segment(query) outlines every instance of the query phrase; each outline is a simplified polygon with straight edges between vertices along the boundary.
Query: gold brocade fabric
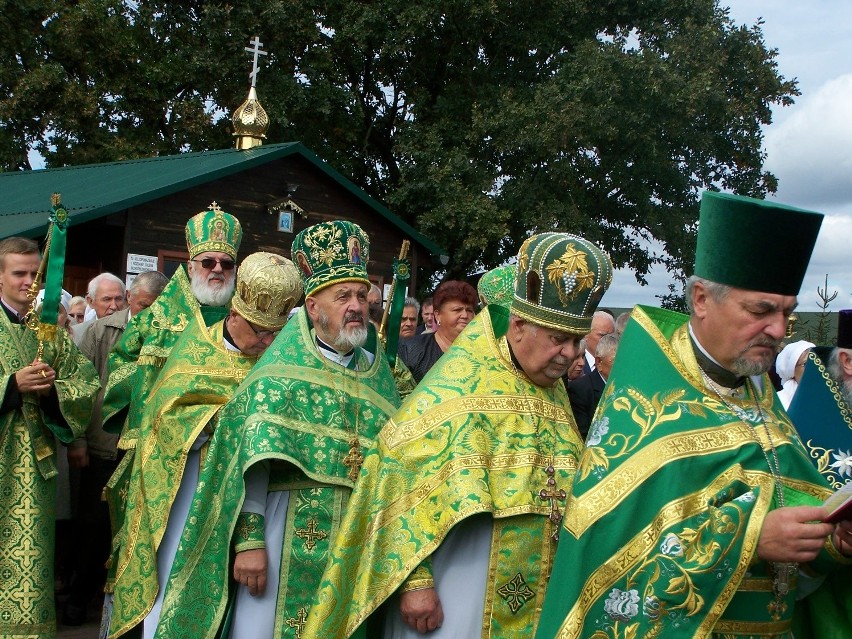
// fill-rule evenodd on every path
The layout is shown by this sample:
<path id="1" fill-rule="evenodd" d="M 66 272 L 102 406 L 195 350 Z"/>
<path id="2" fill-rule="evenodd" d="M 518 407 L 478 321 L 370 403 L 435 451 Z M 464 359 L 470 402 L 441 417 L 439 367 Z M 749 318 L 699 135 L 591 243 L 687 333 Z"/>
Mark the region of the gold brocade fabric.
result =
<path id="1" fill-rule="evenodd" d="M 568 502 L 563 528 L 537 632 L 538 639 L 625 639 L 679 637 L 699 639 L 718 637 L 791 639 L 797 583 L 794 575 L 776 597 L 769 565 L 757 556 L 757 546 L 767 513 L 777 507 L 774 477 L 767 458 L 777 454 L 785 505 L 815 505 L 830 492 L 812 464 L 765 375 L 759 384 L 748 382 L 748 397 L 722 397 L 705 386 L 689 337 L 686 316 L 669 311 L 636 306 L 622 337 L 617 357 L 593 420 Z M 808 569 L 823 574 L 837 565 L 828 544 Z"/>
<path id="2" fill-rule="evenodd" d="M 114 598 L 110 636 L 118 636 L 140 622 L 151 609 L 158 590 L 157 552 L 167 525 L 170 511 L 182 479 L 189 450 L 204 428 L 212 427 L 215 414 L 227 401 L 258 359 L 227 350 L 223 343 L 223 323 L 219 322 L 209 328 L 194 320 L 184 331 L 175 344 L 172 353 L 155 382 L 139 420 L 139 437 L 130 463 L 120 467 L 110 484 L 113 507 L 124 510 L 123 523 L 114 540 L 115 577 L 113 587 Z"/>
<path id="3" fill-rule="evenodd" d="M 36 395 L 23 393 L 23 407 L 0 416 L 0 639 L 49 638 L 55 637 L 56 627 L 54 605 L 54 517 L 56 496 L 54 434 L 63 442 L 70 442 L 85 431 L 99 387 L 97 375 L 92 365 L 73 344 L 65 331 L 59 330 L 54 341 L 46 343 L 43 358 L 56 372 L 56 391 L 65 423 L 57 424 L 45 416 Z M 4 312 L 0 309 L 0 397 L 5 396 L 10 376 L 34 360 L 37 352 L 37 338 L 32 330 L 9 322 Z"/>
<path id="4" fill-rule="evenodd" d="M 151 306 L 132 317 L 118 342 L 109 355 L 109 377 L 105 391 L 102 410 L 104 429 L 109 432 L 122 434 L 118 447 L 126 450 L 134 448 L 138 434 L 137 418 L 141 413 L 157 377 L 176 342 L 191 321 L 209 325 L 223 319 L 228 312 L 228 307 L 201 307 L 192 292 L 189 278 L 184 267 L 180 266 L 175 272 L 168 284 Z"/>
<path id="5" fill-rule="evenodd" d="M 230 586 L 229 571 L 233 536 L 245 495 L 244 473 L 254 464 L 267 460 L 271 467 L 268 491 L 290 491 L 278 583 L 267 583 L 267 589 L 277 594 L 275 639 L 298 639 L 310 604 L 313 600 L 353 484 L 353 440 L 355 435 L 365 453 L 382 427 L 400 404 L 388 363 L 372 328 L 363 350 L 376 353 L 372 363 L 363 351 L 356 353 L 357 371 L 331 361 L 319 353 L 309 319 L 303 307 L 286 325 L 221 412 L 168 583 L 156 638 L 163 639 L 178 637 L 213 639 L 228 611 Z"/>
<path id="6" fill-rule="evenodd" d="M 548 486 L 547 466 L 554 465 L 555 488 L 568 492 L 582 447 L 563 384 L 539 388 L 513 366 L 504 334 L 508 325 L 508 310 L 492 304 L 471 323 L 426 376 L 381 433 L 377 444 L 368 454 L 335 543 L 316 603 L 311 611 L 302 639 L 352 636 L 366 620 L 420 566 L 414 578 L 422 581 L 424 564 L 456 524 L 477 513 L 488 513 L 495 517 L 482 636 L 492 637 L 527 637 L 536 624 L 550 570 L 554 527 L 550 517 L 553 506 L 564 508 L 564 500 L 543 499 L 539 492 Z M 444 628 L 452 628 L 453 619 L 444 619 Z"/>

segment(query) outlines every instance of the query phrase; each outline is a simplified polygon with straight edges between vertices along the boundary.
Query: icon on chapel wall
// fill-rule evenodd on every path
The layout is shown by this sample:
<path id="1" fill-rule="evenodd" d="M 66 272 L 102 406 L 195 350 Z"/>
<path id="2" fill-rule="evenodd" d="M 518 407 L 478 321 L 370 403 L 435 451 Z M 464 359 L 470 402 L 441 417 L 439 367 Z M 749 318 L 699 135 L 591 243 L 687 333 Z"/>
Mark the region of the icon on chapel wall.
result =
<path id="1" fill-rule="evenodd" d="M 278 231 L 280 232 L 293 233 L 293 212 L 289 210 L 282 210 L 279 212 L 278 223 Z"/>

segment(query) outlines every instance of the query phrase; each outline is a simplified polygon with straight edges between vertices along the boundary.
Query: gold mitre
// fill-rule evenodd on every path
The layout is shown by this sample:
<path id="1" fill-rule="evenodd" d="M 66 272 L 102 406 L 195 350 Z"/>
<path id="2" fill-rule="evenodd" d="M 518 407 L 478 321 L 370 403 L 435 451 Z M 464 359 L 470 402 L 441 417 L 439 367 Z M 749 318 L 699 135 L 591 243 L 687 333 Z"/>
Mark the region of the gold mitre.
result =
<path id="1" fill-rule="evenodd" d="M 279 255 L 266 252 L 258 252 L 250 255 L 243 260 L 238 269 L 235 291 L 232 301 L 233 309 L 251 323 L 268 330 L 278 330 L 283 327 L 291 310 L 302 295 L 303 290 L 299 273 L 291 261 Z"/>

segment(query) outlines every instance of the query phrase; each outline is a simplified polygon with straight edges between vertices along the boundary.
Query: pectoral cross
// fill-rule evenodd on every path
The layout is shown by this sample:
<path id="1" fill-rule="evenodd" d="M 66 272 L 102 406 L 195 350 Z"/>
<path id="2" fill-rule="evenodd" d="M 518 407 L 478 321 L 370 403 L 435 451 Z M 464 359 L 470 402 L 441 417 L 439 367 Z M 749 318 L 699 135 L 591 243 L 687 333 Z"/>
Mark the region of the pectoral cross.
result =
<path id="1" fill-rule="evenodd" d="M 350 450 L 343 460 L 344 465 L 350 468 L 348 475 L 349 479 L 354 482 L 357 478 L 364 460 L 364 456 L 361 452 L 360 440 L 356 437 L 349 441 L 350 446 Z"/>
<path id="2" fill-rule="evenodd" d="M 253 54 L 253 62 L 252 71 L 250 75 L 251 86 L 255 88 L 256 79 L 258 71 L 258 56 L 261 55 L 265 56 L 269 53 L 260 49 L 262 45 L 257 36 L 254 36 L 250 43 L 253 47 L 246 47 L 245 51 Z"/>
<path id="3" fill-rule="evenodd" d="M 549 517 L 555 528 L 551 537 L 553 541 L 558 541 L 559 537 L 560 523 L 562 519 L 562 515 L 559 509 L 559 500 L 564 501 L 566 497 L 566 492 L 561 489 L 556 489 L 555 470 L 552 465 L 548 465 L 545 471 L 548 476 L 547 484 L 547 488 L 543 488 L 539 493 L 540 500 L 550 501 L 551 510 Z"/>

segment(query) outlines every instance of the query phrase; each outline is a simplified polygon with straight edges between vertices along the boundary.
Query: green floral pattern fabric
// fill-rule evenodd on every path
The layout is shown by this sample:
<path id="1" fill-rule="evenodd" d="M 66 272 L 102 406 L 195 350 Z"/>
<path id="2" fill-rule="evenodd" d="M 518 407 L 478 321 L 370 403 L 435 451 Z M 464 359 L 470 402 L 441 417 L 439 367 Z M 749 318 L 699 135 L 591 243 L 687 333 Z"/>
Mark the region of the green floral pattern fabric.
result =
<path id="1" fill-rule="evenodd" d="M 67 425 L 54 423 L 41 411 L 39 399 L 31 393 L 22 393 L 23 407 L 0 416 L 0 585 L 0 638 L 32 637 L 50 639 L 56 634 L 54 602 L 54 526 L 56 491 L 55 435 L 62 443 L 68 443 L 85 432 L 100 385 L 95 369 L 73 344 L 66 331 L 60 329 L 52 341 L 46 342 L 42 359 L 56 371 L 55 387 L 62 415 Z M 0 309 L 0 397 L 5 396 L 10 376 L 35 360 L 39 341 L 33 331 L 21 325 L 13 325 Z"/>
<path id="2" fill-rule="evenodd" d="M 400 403 L 391 372 L 373 331 L 366 348 L 377 355 L 371 365 L 362 352 L 357 372 L 329 361 L 319 354 L 310 322 L 303 308 L 283 329 L 221 413 L 168 584 L 157 637 L 167 639 L 178 636 L 214 637 L 226 612 L 228 601 L 229 563 L 233 535 L 245 495 L 244 472 L 260 460 L 272 460 L 270 490 L 290 490 L 281 582 L 267 587 L 278 588 L 278 637 L 295 637 L 302 626 L 327 561 L 328 548 L 337 528 L 353 484 L 346 461 L 355 432 L 364 451 L 369 448 L 380 429 Z"/>

